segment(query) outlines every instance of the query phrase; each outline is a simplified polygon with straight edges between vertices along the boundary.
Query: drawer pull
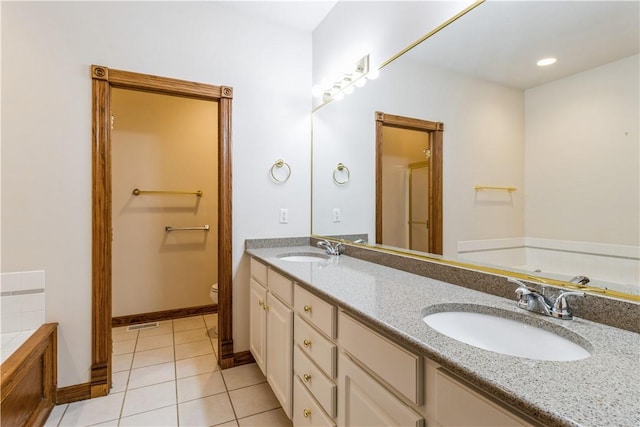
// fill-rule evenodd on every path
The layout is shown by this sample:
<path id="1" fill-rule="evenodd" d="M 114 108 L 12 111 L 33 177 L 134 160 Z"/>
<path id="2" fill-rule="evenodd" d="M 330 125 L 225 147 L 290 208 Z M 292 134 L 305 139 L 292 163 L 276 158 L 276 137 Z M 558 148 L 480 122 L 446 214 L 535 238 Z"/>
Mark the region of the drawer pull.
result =
<path id="1" fill-rule="evenodd" d="M 311 377 L 311 375 L 306 373 L 303 375 L 303 379 L 305 383 L 308 383 L 310 381 Z"/>
<path id="2" fill-rule="evenodd" d="M 310 313 L 312 309 L 310 305 L 305 305 L 303 308 L 306 313 Z"/>
<path id="3" fill-rule="evenodd" d="M 311 341 L 307 339 L 306 338 L 303 342 L 303 344 L 305 348 L 309 348 L 311 345 Z"/>
<path id="4" fill-rule="evenodd" d="M 269 306 L 265 304 L 264 305 L 263 307 L 265 311 L 268 311 L 269 310 Z"/>
<path id="5" fill-rule="evenodd" d="M 264 306 L 264 301 L 262 300 L 260 300 L 259 303 L 260 306 Z"/>
<path id="6" fill-rule="evenodd" d="M 308 418 L 311 414 L 311 410 L 309 409 L 303 409 L 303 414 L 304 418 Z"/>

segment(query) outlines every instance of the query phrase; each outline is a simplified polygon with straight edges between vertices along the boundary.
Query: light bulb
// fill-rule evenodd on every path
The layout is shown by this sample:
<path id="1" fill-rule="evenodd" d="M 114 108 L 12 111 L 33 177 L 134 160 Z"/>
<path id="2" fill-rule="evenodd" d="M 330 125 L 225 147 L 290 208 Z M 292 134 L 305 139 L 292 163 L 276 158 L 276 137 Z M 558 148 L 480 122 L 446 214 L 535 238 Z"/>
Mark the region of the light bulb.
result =
<path id="1" fill-rule="evenodd" d="M 551 65 L 557 62 L 557 59 L 552 57 L 547 57 L 549 58 L 544 58 L 537 61 L 536 65 L 541 66 L 546 66 Z"/>
<path id="2" fill-rule="evenodd" d="M 367 81 L 366 78 L 359 78 L 359 79 L 355 81 L 354 85 L 359 88 L 365 86 Z"/>
<path id="3" fill-rule="evenodd" d="M 345 95 L 346 94 L 350 94 L 354 92 L 354 87 L 353 85 L 349 85 L 351 86 L 347 86 L 344 90 Z"/>
<path id="4" fill-rule="evenodd" d="M 322 87 L 318 85 L 314 85 L 312 89 L 312 94 L 313 96 L 318 98 L 323 95 L 324 91 Z"/>
<path id="5" fill-rule="evenodd" d="M 343 92 L 341 92 L 337 93 L 334 97 L 335 100 L 338 101 L 340 101 L 345 98 L 343 97 L 345 96 Z"/>
<path id="6" fill-rule="evenodd" d="M 371 80 L 375 80 L 379 75 L 379 70 L 375 69 L 373 70 L 372 70 L 367 74 L 367 78 Z"/>

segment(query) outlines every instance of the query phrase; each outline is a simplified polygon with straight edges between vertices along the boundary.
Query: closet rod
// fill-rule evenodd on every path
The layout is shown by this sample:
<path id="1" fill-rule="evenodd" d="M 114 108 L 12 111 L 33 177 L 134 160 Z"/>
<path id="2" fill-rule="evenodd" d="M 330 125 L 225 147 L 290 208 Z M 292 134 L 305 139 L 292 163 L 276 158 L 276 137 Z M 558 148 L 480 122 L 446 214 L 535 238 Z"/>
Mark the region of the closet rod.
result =
<path id="1" fill-rule="evenodd" d="M 132 192 L 132 194 L 137 196 L 143 194 L 178 194 L 197 195 L 198 197 L 202 197 L 203 193 L 201 190 L 193 191 L 169 191 L 147 190 L 141 190 L 137 188 L 135 188 Z"/>

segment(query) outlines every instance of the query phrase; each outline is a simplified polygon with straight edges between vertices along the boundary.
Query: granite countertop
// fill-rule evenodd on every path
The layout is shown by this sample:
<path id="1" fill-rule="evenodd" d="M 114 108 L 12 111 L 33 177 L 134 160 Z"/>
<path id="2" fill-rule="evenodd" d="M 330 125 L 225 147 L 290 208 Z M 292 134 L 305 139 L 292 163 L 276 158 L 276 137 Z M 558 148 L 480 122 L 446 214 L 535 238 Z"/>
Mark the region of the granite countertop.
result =
<path id="1" fill-rule="evenodd" d="M 347 311 L 373 328 L 431 359 L 517 409 L 548 426 L 640 426 L 640 334 L 581 319 L 561 320 L 517 309 L 514 299 L 510 300 L 346 256 L 334 257 L 326 261 L 309 263 L 284 261 L 275 256 L 280 254 L 307 252 L 324 253 L 320 249 L 306 246 L 247 249 L 248 253 L 292 278 L 301 285 Z M 567 362 L 542 361 L 499 354 L 468 345 L 448 337 L 427 326 L 422 319 L 426 313 L 448 307 L 464 308 L 470 305 L 479 306 L 480 311 L 496 311 L 525 317 L 532 324 L 566 332 L 565 336 L 586 346 L 592 355 L 585 359 Z"/>

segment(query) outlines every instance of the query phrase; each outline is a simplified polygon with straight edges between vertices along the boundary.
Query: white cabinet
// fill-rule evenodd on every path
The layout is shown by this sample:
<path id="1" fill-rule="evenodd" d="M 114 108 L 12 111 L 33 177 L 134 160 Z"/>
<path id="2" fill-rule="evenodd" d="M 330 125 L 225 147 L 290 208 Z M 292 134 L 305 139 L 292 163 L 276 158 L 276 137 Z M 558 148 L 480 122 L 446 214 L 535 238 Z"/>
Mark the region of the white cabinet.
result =
<path id="1" fill-rule="evenodd" d="M 291 418 L 292 409 L 293 347 L 293 311 L 290 306 L 292 297 L 292 291 L 293 283 L 287 278 L 252 259 L 251 264 L 250 295 L 250 350 L 257 364 L 265 375 L 270 386 L 287 416 Z M 283 297 L 286 303 L 282 300 L 278 297 Z"/>
<path id="2" fill-rule="evenodd" d="M 447 371 L 432 361 L 427 360 L 425 364 L 425 379 L 427 391 L 427 401 L 426 410 L 428 419 L 434 421 L 429 425 L 444 427 L 452 426 L 461 427 L 529 427 L 540 425 L 514 410 Z"/>
<path id="3" fill-rule="evenodd" d="M 402 402 L 396 396 L 365 372 L 344 353 L 340 353 L 339 362 L 339 383 L 338 388 L 339 402 L 339 421 L 338 425 L 347 427 L 356 426 L 403 426 L 420 427 L 424 426 L 424 420 L 422 416 Z"/>
<path id="4" fill-rule="evenodd" d="M 262 372 L 266 374 L 266 311 L 263 309 L 267 298 L 267 290 L 258 282 L 252 277 L 250 281 L 250 350 L 257 364 Z"/>

